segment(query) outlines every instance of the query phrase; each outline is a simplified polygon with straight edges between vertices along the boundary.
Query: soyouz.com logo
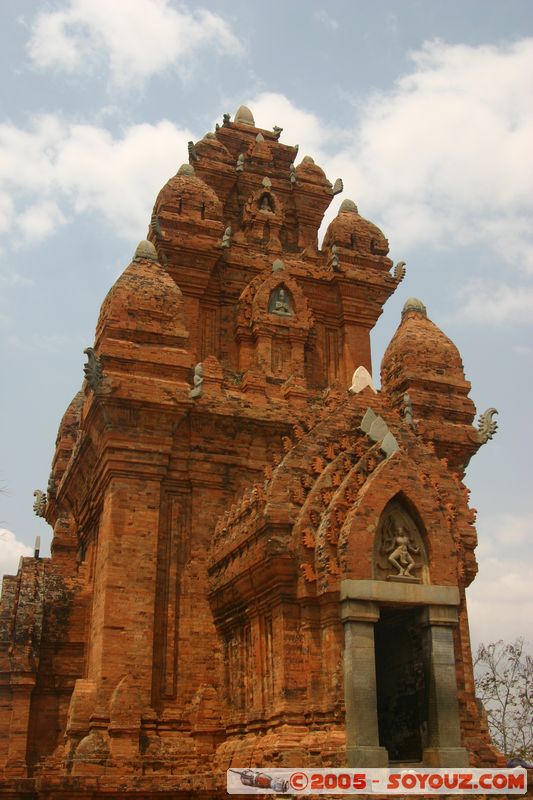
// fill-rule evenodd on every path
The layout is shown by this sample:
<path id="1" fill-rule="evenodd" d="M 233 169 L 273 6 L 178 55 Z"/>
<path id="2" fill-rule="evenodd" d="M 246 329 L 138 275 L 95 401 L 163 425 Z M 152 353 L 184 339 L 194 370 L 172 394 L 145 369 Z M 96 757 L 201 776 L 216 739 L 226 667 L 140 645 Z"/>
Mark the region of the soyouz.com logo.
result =
<path id="1" fill-rule="evenodd" d="M 232 768 L 227 771 L 227 790 L 229 794 L 265 793 L 295 795 L 316 794 L 413 794 L 469 794 L 476 791 L 487 795 L 510 794 L 523 795 L 527 789 L 527 774 L 524 768 L 505 769 L 439 768 L 363 769 L 333 768 L 314 769 L 276 768 L 261 770 L 254 768 Z"/>

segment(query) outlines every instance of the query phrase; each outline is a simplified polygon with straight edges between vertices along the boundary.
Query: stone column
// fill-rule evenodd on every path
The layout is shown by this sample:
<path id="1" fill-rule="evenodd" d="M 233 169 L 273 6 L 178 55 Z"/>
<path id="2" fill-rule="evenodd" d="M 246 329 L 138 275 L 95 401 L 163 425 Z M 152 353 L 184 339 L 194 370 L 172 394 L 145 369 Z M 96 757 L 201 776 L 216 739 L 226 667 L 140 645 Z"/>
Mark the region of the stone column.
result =
<path id="1" fill-rule="evenodd" d="M 426 626 L 424 647 L 426 652 L 428 675 L 428 744 L 423 753 L 423 761 L 425 765 L 439 767 L 469 767 L 469 756 L 467 751 L 461 744 L 453 635 L 452 627 L 457 624 L 457 607 L 436 605 L 425 608 L 422 612 L 422 624 Z"/>
<path id="2" fill-rule="evenodd" d="M 341 617 L 344 627 L 345 640 L 344 661 L 344 683 L 346 715 L 347 766 L 352 767 L 379 767 L 388 765 L 388 754 L 385 748 L 379 746 L 374 639 L 374 626 L 379 618 L 379 609 L 376 603 L 366 601 L 345 599 L 341 604 Z"/>

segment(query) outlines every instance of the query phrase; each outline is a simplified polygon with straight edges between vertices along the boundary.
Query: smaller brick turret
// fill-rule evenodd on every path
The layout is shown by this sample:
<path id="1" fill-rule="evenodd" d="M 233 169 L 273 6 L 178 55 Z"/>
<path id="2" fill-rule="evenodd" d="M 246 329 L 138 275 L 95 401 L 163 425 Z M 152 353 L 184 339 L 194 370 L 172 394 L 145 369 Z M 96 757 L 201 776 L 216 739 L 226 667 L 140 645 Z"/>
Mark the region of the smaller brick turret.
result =
<path id="1" fill-rule="evenodd" d="M 465 378 L 463 363 L 457 347 L 428 317 L 424 304 L 416 298 L 409 298 L 404 305 L 401 322 L 385 352 L 381 366 L 382 389 L 390 396 L 393 403 L 403 414 L 412 412 L 416 427 L 423 439 L 432 443 L 439 457 L 447 459 L 450 466 L 462 474 L 468 462 L 480 445 L 478 434 L 472 425 L 476 411 L 473 401 L 468 397 L 471 385 Z"/>

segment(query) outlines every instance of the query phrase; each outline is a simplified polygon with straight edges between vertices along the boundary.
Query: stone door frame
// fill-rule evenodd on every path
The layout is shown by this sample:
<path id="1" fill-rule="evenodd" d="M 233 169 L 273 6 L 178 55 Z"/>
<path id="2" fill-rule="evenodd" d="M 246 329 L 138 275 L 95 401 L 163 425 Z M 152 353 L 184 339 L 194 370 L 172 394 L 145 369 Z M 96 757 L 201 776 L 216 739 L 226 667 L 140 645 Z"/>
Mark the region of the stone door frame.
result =
<path id="1" fill-rule="evenodd" d="M 341 584 L 340 603 L 345 642 L 344 655 L 344 683 L 346 715 L 347 765 L 351 767 L 384 767 L 389 765 L 388 751 L 379 745 L 374 628 L 380 617 L 380 606 L 390 605 L 420 608 L 420 624 L 424 629 L 429 664 L 428 745 L 423 751 L 422 762 L 425 766 L 448 767 L 462 767 L 470 765 L 468 752 L 461 744 L 461 738 L 453 637 L 453 627 L 458 623 L 459 589 L 455 586 L 448 586 L 368 580 L 343 580 Z"/>

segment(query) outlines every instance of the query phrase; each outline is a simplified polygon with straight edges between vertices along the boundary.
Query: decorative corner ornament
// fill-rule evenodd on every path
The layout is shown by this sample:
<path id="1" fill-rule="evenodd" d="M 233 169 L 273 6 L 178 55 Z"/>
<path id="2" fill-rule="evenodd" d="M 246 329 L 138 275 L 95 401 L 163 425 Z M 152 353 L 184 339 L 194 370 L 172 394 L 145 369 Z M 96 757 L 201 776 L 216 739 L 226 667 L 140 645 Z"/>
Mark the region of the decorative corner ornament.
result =
<path id="1" fill-rule="evenodd" d="M 192 141 L 188 141 L 188 153 L 191 160 L 199 161 L 201 159 L 200 158 L 196 150 L 195 143 L 191 140 Z"/>
<path id="2" fill-rule="evenodd" d="M 297 176 L 294 162 L 293 161 L 290 165 L 289 169 L 290 183 L 294 185 L 297 181 Z"/>
<path id="3" fill-rule="evenodd" d="M 497 422 L 493 420 L 493 416 L 498 413 L 497 409 L 492 406 L 480 415 L 478 422 L 478 433 L 477 431 L 478 440 L 481 444 L 485 444 L 490 439 L 492 439 L 497 430 L 498 426 Z"/>
<path id="4" fill-rule="evenodd" d="M 332 269 L 333 271 L 337 272 L 341 271 L 339 267 L 340 263 L 338 253 L 338 248 L 336 244 L 333 244 L 331 251 L 331 256 L 329 260 L 328 264 Z"/>
<path id="5" fill-rule="evenodd" d="M 334 196 L 342 192 L 344 188 L 342 178 L 337 178 L 334 183 L 332 190 L 332 195 Z"/>
<path id="6" fill-rule="evenodd" d="M 189 392 L 189 398 L 194 399 L 200 397 L 203 393 L 203 388 L 204 376 L 203 365 L 201 362 L 196 365 L 194 369 L 193 380 L 193 388 Z"/>
<path id="7" fill-rule="evenodd" d="M 395 265 L 393 275 L 397 283 L 400 283 L 404 278 L 406 274 L 406 262 L 400 261 Z"/>
<path id="8" fill-rule="evenodd" d="M 45 512 L 47 501 L 47 497 L 46 493 L 41 490 L 37 489 L 33 492 L 33 496 L 36 498 L 33 505 L 33 510 L 36 516 L 43 517 L 45 516 Z"/>
<path id="9" fill-rule="evenodd" d="M 100 386 L 104 378 L 104 375 L 100 358 L 96 354 L 94 348 L 90 347 L 83 351 L 88 360 L 83 369 L 85 377 L 91 389 L 94 391 Z"/>
<path id="10" fill-rule="evenodd" d="M 412 402 L 409 394 L 406 392 L 403 396 L 402 416 L 406 424 L 410 426 L 410 427 L 414 427 L 414 422 Z"/>
<path id="11" fill-rule="evenodd" d="M 222 239 L 221 247 L 224 248 L 229 248 L 231 245 L 232 234 L 232 230 L 231 226 L 228 226 L 225 230 Z"/>

